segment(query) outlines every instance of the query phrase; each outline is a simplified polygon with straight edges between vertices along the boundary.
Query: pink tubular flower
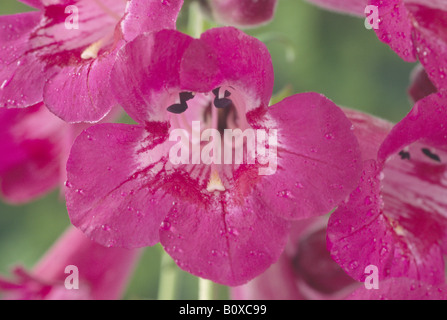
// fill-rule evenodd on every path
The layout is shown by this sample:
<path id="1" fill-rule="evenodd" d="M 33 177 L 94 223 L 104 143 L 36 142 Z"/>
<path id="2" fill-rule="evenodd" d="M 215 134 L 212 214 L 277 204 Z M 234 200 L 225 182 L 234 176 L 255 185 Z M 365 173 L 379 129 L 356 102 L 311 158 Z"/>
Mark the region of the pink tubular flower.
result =
<path id="1" fill-rule="evenodd" d="M 239 27 L 255 27 L 270 22 L 273 18 L 277 3 L 277 0 L 204 0 L 202 3 L 214 19 L 217 22 L 223 25 L 227 25 Z"/>
<path id="2" fill-rule="evenodd" d="M 332 259 L 326 247 L 326 233 L 327 217 L 319 217 L 293 222 L 288 243 L 285 250 L 277 262 L 262 274 L 245 285 L 232 288 L 231 295 L 233 299 L 244 300 L 317 300 L 342 299 L 352 293 L 360 284 L 347 275 Z"/>
<path id="3" fill-rule="evenodd" d="M 77 135 L 89 126 L 88 124 L 69 124 L 63 121 L 50 112 L 41 102 L 40 104 L 24 109 L 0 109 L 0 155 L 0 194 L 7 202 L 16 204 L 28 202 L 45 194 L 58 186 L 62 186 L 66 179 L 66 164 L 72 144 Z M 122 112 L 117 107 L 102 121 L 115 119 Z"/>
<path id="4" fill-rule="evenodd" d="M 117 52 L 123 44 L 143 32 L 175 27 L 175 21 L 183 0 L 53 0 L 28 1 L 23 1 L 39 10 L 30 12 L 0 17 L 0 46 L 3 48 L 0 53 L 0 107 L 14 107 L 21 108 L 31 106 L 43 101 L 50 110 L 67 122 L 96 122 L 102 119 L 116 103 L 110 90 L 109 75 Z"/>
<path id="5" fill-rule="evenodd" d="M 11 203 L 24 203 L 43 195 L 65 180 L 65 164 L 72 144 L 76 134 L 80 133 L 85 127 L 80 125 L 70 125 L 55 116 L 42 104 L 23 109 L 0 109 L 0 155 L 0 191 L 5 200 Z"/>
<path id="6" fill-rule="evenodd" d="M 128 280 L 140 255 L 140 250 L 130 250 L 118 248 L 106 248 L 90 240 L 76 228 L 70 227 L 59 240 L 32 270 L 31 272 L 27 272 L 22 268 L 16 267 L 13 272 L 17 276 L 15 280 L 0 279 L 0 292 L 5 293 L 5 299 L 39 300 L 113 300 L 121 298 Z"/>
<path id="7" fill-rule="evenodd" d="M 368 150 L 369 154 L 363 153 L 364 165 L 363 174 L 358 187 L 342 205 L 331 215 L 328 226 L 328 246 L 334 259 L 356 280 L 363 281 L 366 267 L 372 264 L 378 268 L 379 279 L 405 277 L 421 281 L 429 285 L 436 285 L 445 282 L 444 267 L 445 241 L 447 222 L 447 98 L 444 91 L 430 95 L 418 101 L 408 115 L 391 129 L 387 136 L 385 132 L 386 126 L 372 131 L 370 136 L 377 135 L 377 144 L 358 136 L 362 150 Z"/>
<path id="8" fill-rule="evenodd" d="M 139 36 L 122 49 L 112 72 L 112 87 L 116 88 L 116 98 L 138 125 L 110 124 L 96 125 L 84 131 L 75 142 L 68 161 L 67 206 L 72 223 L 93 239 L 105 245 L 131 248 L 153 245 L 160 242 L 181 268 L 199 276 L 228 285 L 239 285 L 260 274 L 278 258 L 286 243 L 290 220 L 326 214 L 355 187 L 360 171 L 358 144 L 342 111 L 321 94 L 309 93 L 294 95 L 273 106 L 268 107 L 273 87 L 273 70 L 269 53 L 261 42 L 232 27 L 210 29 L 197 40 L 171 29 Z M 220 161 L 217 149 L 222 146 L 217 140 L 226 128 L 244 133 L 253 130 L 276 138 L 269 141 L 268 146 L 259 142 L 257 151 L 267 151 L 253 162 Z M 205 145 L 206 129 L 214 129 L 213 140 Z M 172 161 L 186 147 L 186 162 Z M 248 142 L 244 140 L 237 150 L 246 149 L 244 159 L 249 159 Z M 202 160 L 210 151 L 212 146 L 213 162 L 207 163 Z M 179 139 L 171 134 L 179 130 L 187 133 Z"/>

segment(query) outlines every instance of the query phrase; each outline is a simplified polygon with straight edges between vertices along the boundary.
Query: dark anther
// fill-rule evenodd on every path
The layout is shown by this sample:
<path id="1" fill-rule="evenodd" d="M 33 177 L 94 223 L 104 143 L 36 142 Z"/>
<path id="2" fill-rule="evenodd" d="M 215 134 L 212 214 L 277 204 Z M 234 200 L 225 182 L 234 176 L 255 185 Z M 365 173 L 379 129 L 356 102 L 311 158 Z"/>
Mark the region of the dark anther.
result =
<path id="1" fill-rule="evenodd" d="M 181 102 L 185 102 L 194 98 L 194 96 L 192 92 L 182 92 L 178 95 L 180 96 L 180 100 Z"/>
<path id="2" fill-rule="evenodd" d="M 431 152 L 429 149 L 423 148 L 421 149 L 424 154 L 431 159 L 438 162 L 442 162 L 441 161 L 440 157 L 436 154 Z"/>
<path id="3" fill-rule="evenodd" d="M 410 160 L 410 153 L 408 152 L 404 152 L 406 151 L 402 150 L 399 152 L 399 156 L 400 156 L 402 160 L 406 159 Z"/>
<path id="4" fill-rule="evenodd" d="M 174 104 L 168 107 L 167 110 L 168 111 L 175 114 L 179 114 L 184 112 L 186 111 L 188 107 L 186 102 L 194 98 L 194 95 L 191 93 L 193 92 L 182 92 L 179 94 L 180 98 L 180 103 L 176 104 Z"/>
<path id="5" fill-rule="evenodd" d="M 224 97 L 219 99 L 219 93 L 220 87 L 216 88 L 217 89 L 212 90 L 213 94 L 215 95 L 214 104 L 216 107 L 217 108 L 224 108 L 228 107 L 232 104 L 232 100 L 227 98 L 232 94 L 227 90 L 225 90 L 224 95 Z"/>
<path id="6" fill-rule="evenodd" d="M 180 114 L 187 110 L 188 106 L 187 106 L 186 102 L 185 102 L 178 104 L 174 104 L 168 107 L 167 110 L 168 111 L 175 114 Z"/>

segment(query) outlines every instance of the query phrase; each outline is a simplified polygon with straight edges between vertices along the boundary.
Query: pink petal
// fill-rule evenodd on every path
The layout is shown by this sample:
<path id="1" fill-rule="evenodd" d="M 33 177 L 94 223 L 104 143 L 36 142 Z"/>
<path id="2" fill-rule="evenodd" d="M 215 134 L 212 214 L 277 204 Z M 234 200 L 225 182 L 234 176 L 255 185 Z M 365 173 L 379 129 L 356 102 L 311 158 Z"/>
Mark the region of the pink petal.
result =
<path id="1" fill-rule="evenodd" d="M 411 188 L 415 185 L 414 181 L 407 181 L 398 179 L 404 177 L 396 169 L 383 172 L 385 178 L 381 178 L 381 168 L 373 160 L 365 162 L 364 172 L 358 187 L 351 195 L 348 202 L 343 204 L 331 215 L 328 226 L 328 247 L 335 261 L 341 265 L 344 270 L 356 280 L 363 281 L 366 275 L 365 270 L 367 266 L 372 265 L 378 267 L 379 279 L 385 279 L 391 277 L 408 277 L 426 282 L 430 284 L 436 284 L 444 281 L 444 265 L 439 241 L 442 233 L 443 224 L 424 210 L 417 202 L 418 195 L 413 195 L 409 200 L 405 187 Z M 400 184 L 400 189 L 396 189 L 395 177 Z"/>
<path id="2" fill-rule="evenodd" d="M 419 60 L 426 70 L 428 75 L 437 88 L 447 88 L 447 60 L 446 56 L 447 52 L 447 8 L 444 6 L 443 10 L 414 4 L 407 4 L 415 23 L 414 32 L 414 37 L 418 54 Z"/>
<path id="3" fill-rule="evenodd" d="M 365 8 L 368 4 L 368 0 L 306 0 L 311 3 L 322 7 L 326 9 L 337 11 L 343 13 L 347 13 L 356 15 L 361 16 L 365 16 L 364 12 Z"/>
<path id="4" fill-rule="evenodd" d="M 378 289 L 367 289 L 363 286 L 358 289 L 347 298 L 349 300 L 447 300 L 447 287 L 444 283 L 438 286 L 434 286 L 410 279 L 406 278 L 392 278 L 392 279 L 381 281 Z"/>
<path id="5" fill-rule="evenodd" d="M 66 196 L 68 212 L 72 223 L 93 240 L 103 245 L 131 248 L 153 245 L 159 242 L 158 228 L 172 205 L 172 199 L 161 186 L 164 184 L 157 175 L 164 160 L 160 157 L 165 153 L 158 150 L 164 145 L 157 146 L 163 140 L 158 136 L 167 134 L 167 128 L 161 125 L 150 128 L 139 126 L 120 124 L 99 124 L 85 130 L 75 141 L 67 164 L 67 179 Z"/>
<path id="6" fill-rule="evenodd" d="M 0 65 L 4 66 L 16 62 L 29 47 L 28 39 L 28 35 L 36 26 L 41 18 L 41 12 L 27 12 L 25 13 L 10 15 L 0 16 L 0 28 L 2 31 L 0 34 L 0 42 L 2 45 L 2 49 L 0 52 Z M 0 86 L 2 81 L 0 77 Z"/>
<path id="7" fill-rule="evenodd" d="M 34 267 L 32 272 L 35 277 L 47 282 L 58 282 L 62 284 L 66 278 L 65 268 L 70 265 L 78 267 L 80 278 L 80 285 L 79 289 L 87 289 L 89 299 L 119 299 L 122 295 L 128 280 L 139 257 L 141 252 L 140 250 L 131 250 L 119 248 L 106 248 L 92 241 L 76 228 L 70 227 L 41 259 L 38 264 Z M 53 289 L 51 298 L 55 298 L 55 293 Z M 63 287 L 66 291 L 61 293 L 65 295 L 67 290 Z"/>
<path id="8" fill-rule="evenodd" d="M 166 101 L 171 93 L 170 90 L 180 89 L 180 83 L 179 72 L 182 55 L 193 39 L 188 36 L 170 29 L 158 32 L 140 36 L 121 49 L 111 75 L 111 86 L 117 100 L 134 120 L 140 123 L 148 121 L 165 121 L 167 114 L 166 109 Z M 175 46 L 166 46 L 166 43 L 175 43 Z M 123 91 L 122 88 L 130 88 Z"/>
<path id="9" fill-rule="evenodd" d="M 240 285 L 244 283 L 265 271 L 271 264 L 277 260 L 285 245 L 288 235 L 289 223 L 277 217 L 269 206 L 261 198 L 256 196 L 246 197 L 243 205 L 233 200 L 235 196 L 222 194 L 222 196 L 213 196 L 208 205 L 184 202 L 179 207 L 175 206 L 163 222 L 163 226 L 160 230 L 160 240 L 165 249 L 181 268 L 197 276 L 209 279 L 215 282 L 231 286 Z"/>
<path id="10" fill-rule="evenodd" d="M 383 141 L 394 125 L 390 122 L 359 111 L 344 108 L 343 111 L 347 117 L 351 122 L 353 126 L 353 134 L 357 137 L 360 147 L 363 160 L 376 159 L 378 150 Z"/>
<path id="11" fill-rule="evenodd" d="M 379 160 L 384 161 L 390 156 L 397 153 L 410 144 L 419 141 L 429 145 L 434 148 L 438 148 L 443 151 L 447 151 L 447 128 L 445 120 L 447 116 L 447 93 L 443 91 L 441 92 L 432 94 L 417 102 L 407 116 L 398 123 L 393 129 L 381 147 L 379 153 Z M 445 163 L 444 158 L 441 163 Z"/>
<path id="12" fill-rule="evenodd" d="M 209 92 L 216 88 L 216 81 L 220 80 L 235 88 L 240 92 L 244 92 L 247 106 L 245 108 L 247 112 L 259 106 L 267 107 L 272 94 L 274 74 L 270 55 L 265 45 L 257 39 L 247 35 L 240 30 L 230 27 L 223 27 L 211 29 L 202 34 L 200 40 L 204 42 L 206 47 L 212 50 L 209 54 L 215 62 L 209 58 L 199 62 L 194 59 L 197 47 L 193 47 L 192 52 L 187 51 L 182 62 L 182 71 L 181 80 L 184 87 L 194 91 Z M 217 70 L 213 72 L 219 78 L 212 81 L 207 77 L 201 78 L 204 73 L 209 74 L 209 70 L 203 70 L 202 68 L 213 66 L 217 62 Z M 204 55 L 199 50 L 199 54 Z"/>
<path id="13" fill-rule="evenodd" d="M 163 29 L 176 29 L 176 22 L 178 14 L 183 4 L 183 0 L 148 1 L 146 0 L 134 0 L 129 2 L 127 9 L 127 14 L 124 20 L 121 22 L 121 27 L 125 41 L 131 41 L 139 35 L 145 32 L 157 31 Z"/>
<path id="14" fill-rule="evenodd" d="M 67 145 L 71 142 L 66 140 L 67 125 L 48 111 L 43 105 L 38 105 L 25 109 L 0 110 L 0 130 L 2 138 L 0 145 L 0 152 L 2 156 L 0 160 L 0 177 L 2 194 L 8 202 L 21 203 L 29 201 L 44 194 L 58 185 L 63 160 L 67 151 Z"/>
<path id="15" fill-rule="evenodd" d="M 44 88 L 44 99 L 49 110 L 65 121 L 70 123 L 85 122 L 97 122 L 104 118 L 110 111 L 115 103 L 109 84 L 110 71 L 114 61 L 114 53 L 82 64 L 66 67 L 60 72 L 54 75 L 46 84 Z"/>
<path id="16" fill-rule="evenodd" d="M 375 30 L 379 40 L 387 44 L 404 60 L 408 62 L 412 62 L 416 61 L 417 57 L 413 39 L 413 24 L 407 7 L 402 0 L 388 0 L 384 1 L 380 0 L 370 0 L 370 4 L 378 7 L 380 20 L 379 24 L 379 28 Z"/>
<path id="17" fill-rule="evenodd" d="M 305 93 L 294 95 L 269 108 L 264 118 L 260 118 L 258 122 L 252 121 L 258 126 L 268 129 L 277 129 L 278 141 L 278 150 L 277 171 L 272 175 L 263 177 L 257 191 L 275 210 L 281 216 L 288 219 L 298 219 L 325 214 L 329 212 L 354 189 L 357 184 L 360 173 L 360 152 L 358 143 L 351 129 L 351 124 L 344 114 L 334 103 L 323 96 L 316 93 Z"/>
<path id="18" fill-rule="evenodd" d="M 214 19 L 221 24 L 230 25 L 240 27 L 254 27 L 269 22 L 273 17 L 276 8 L 277 0 L 210 0 L 209 3 Z"/>
<path id="19" fill-rule="evenodd" d="M 342 299 L 351 293 L 359 284 L 347 275 L 332 259 L 326 247 L 326 232 L 327 218 L 325 216 L 293 222 L 288 243 L 279 260 L 261 275 L 242 286 L 231 288 L 231 295 L 233 299 L 284 300 L 323 300 Z"/>

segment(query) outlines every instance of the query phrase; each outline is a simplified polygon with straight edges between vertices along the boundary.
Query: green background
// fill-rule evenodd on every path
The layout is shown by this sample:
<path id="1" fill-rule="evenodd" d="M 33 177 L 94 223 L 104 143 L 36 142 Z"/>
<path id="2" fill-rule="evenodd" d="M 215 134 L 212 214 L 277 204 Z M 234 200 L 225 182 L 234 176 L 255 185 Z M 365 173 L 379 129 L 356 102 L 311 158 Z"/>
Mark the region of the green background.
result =
<path id="1" fill-rule="evenodd" d="M 326 11 L 301 0 L 279 0 L 274 20 L 267 25 L 245 31 L 265 41 L 271 53 L 275 72 L 275 93 L 289 85 L 293 93 L 315 91 L 325 95 L 339 105 L 364 111 L 395 122 L 399 121 L 409 110 L 411 106 L 407 93 L 410 72 L 415 65 L 404 62 L 387 46 L 379 41 L 373 31 L 365 28 L 363 19 Z M 8 275 L 11 267 L 18 264 L 31 268 L 59 236 L 70 224 L 63 200 L 57 190 L 45 197 L 23 206 L 12 206 L 0 201 L 0 275 Z M 146 248 L 126 291 L 124 299 L 157 299 L 161 246 Z M 197 299 L 197 279 L 180 270 L 179 281 L 176 299 Z M 28 7 L 14 0 L 0 0 L 0 14 L 11 14 L 28 10 Z M 227 298 L 226 287 L 218 287 L 218 297 Z M 182 9 L 179 26 L 187 19 L 188 10 Z M 292 51 L 294 59 L 289 59 Z"/>

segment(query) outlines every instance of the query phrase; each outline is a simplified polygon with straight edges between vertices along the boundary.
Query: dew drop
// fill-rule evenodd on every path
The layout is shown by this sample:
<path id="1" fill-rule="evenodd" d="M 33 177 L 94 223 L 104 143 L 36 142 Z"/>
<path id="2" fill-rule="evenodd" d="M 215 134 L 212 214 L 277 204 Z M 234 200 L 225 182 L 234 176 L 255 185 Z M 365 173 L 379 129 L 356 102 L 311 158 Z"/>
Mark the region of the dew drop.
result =
<path id="1" fill-rule="evenodd" d="M 170 222 L 166 221 L 163 221 L 161 224 L 161 229 L 166 230 L 166 231 L 170 229 L 171 225 Z"/>

